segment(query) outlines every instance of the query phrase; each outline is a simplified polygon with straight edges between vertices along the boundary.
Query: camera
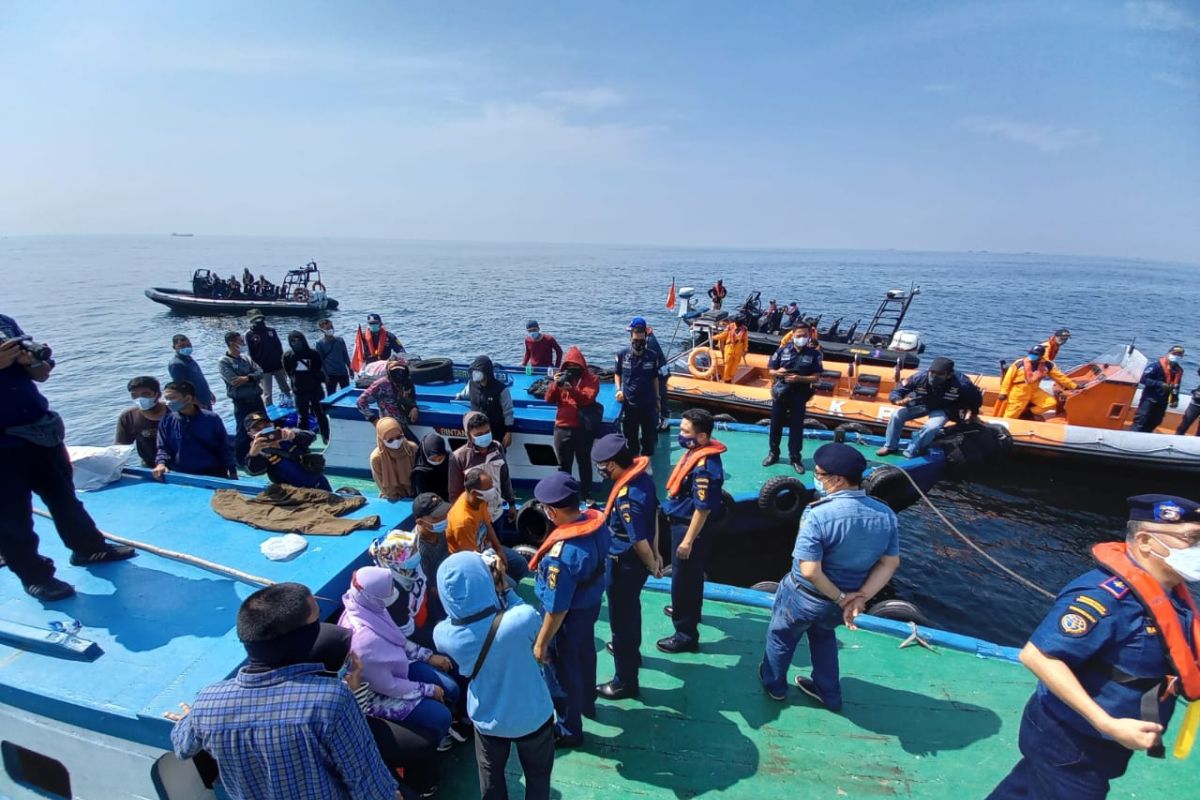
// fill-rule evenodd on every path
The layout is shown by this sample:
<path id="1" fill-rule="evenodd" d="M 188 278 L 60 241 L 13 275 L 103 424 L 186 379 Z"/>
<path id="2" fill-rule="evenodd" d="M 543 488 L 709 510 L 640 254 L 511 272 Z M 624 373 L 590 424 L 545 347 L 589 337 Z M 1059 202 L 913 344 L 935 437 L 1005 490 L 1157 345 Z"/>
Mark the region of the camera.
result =
<path id="1" fill-rule="evenodd" d="M 280 439 L 282 435 L 282 431 L 280 429 L 273 427 L 267 427 L 258 432 L 256 436 L 269 441 L 274 441 Z"/>
<path id="2" fill-rule="evenodd" d="M 53 366 L 52 349 L 48 344 L 34 342 L 31 336 L 25 335 L 26 336 L 15 337 L 21 349 L 31 355 L 36 362 L 50 362 Z M 11 337 L 6 337 L 0 336 L 0 345 L 9 341 Z"/>

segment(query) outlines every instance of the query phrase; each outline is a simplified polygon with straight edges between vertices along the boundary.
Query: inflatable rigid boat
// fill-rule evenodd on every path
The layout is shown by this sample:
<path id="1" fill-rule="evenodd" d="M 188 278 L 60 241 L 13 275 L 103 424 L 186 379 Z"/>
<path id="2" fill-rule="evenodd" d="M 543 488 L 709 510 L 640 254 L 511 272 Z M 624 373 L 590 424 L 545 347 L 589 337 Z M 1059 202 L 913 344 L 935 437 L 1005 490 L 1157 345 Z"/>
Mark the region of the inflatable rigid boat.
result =
<path id="1" fill-rule="evenodd" d="M 157 287 L 145 290 L 145 295 L 153 301 L 167 306 L 175 312 L 194 315 L 244 315 L 252 309 L 276 316 L 315 316 L 338 308 L 338 301 L 327 295 L 315 262 L 311 262 L 305 267 L 289 270 L 281 286 L 272 289 L 269 295 L 259 295 L 238 290 L 231 291 L 228 283 L 208 269 L 197 269 L 193 274 L 191 290 Z"/>

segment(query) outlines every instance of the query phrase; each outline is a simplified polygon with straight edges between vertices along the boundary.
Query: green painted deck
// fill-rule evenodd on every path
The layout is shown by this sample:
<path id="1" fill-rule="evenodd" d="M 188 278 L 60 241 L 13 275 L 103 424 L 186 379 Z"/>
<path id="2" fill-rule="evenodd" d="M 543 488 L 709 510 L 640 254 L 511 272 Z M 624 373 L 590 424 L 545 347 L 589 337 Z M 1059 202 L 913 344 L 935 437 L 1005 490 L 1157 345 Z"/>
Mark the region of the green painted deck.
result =
<path id="1" fill-rule="evenodd" d="M 786 702 L 773 702 L 761 691 L 757 676 L 768 616 L 767 610 L 706 600 L 701 654 L 668 657 L 655 649 L 654 641 L 672 632 L 662 610 L 668 595 L 650 590 L 643 593 L 644 632 L 641 700 L 598 703 L 598 719 L 585 721 L 587 741 L 583 749 L 558 752 L 553 777 L 555 798 L 682 798 L 716 796 L 751 799 L 848 797 L 984 798 L 1018 760 L 1017 735 L 1022 709 L 1036 682 L 1017 664 L 948 650 L 897 649 L 899 640 L 884 634 L 839 630 L 844 706 L 842 714 L 828 713 L 792 686 Z M 1112 798 L 1182 798 L 1195 796 L 1198 763 L 1134 755 L 1128 774 L 1113 784 Z M 472 743 L 457 746 L 443 763 L 440 797 L 452 800 L 479 797 Z M 611 657 L 602 649 L 609 633 L 605 611 L 596 630 L 600 681 L 611 677 Z M 515 752 L 509 762 L 509 788 L 514 799 L 523 795 Z M 794 675 L 809 665 L 803 642 L 796 655 Z M 1168 749 L 1174 741 L 1175 730 L 1168 732 Z"/>

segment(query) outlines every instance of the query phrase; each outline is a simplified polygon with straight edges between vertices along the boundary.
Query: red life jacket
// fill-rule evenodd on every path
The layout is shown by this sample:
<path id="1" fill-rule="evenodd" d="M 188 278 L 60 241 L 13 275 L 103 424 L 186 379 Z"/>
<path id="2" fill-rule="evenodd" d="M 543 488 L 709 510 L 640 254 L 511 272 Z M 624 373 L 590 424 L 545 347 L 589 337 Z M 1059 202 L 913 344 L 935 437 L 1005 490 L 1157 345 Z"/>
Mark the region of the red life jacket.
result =
<path id="1" fill-rule="evenodd" d="M 702 447 L 690 449 L 674 467 L 667 484 L 667 494 L 672 497 L 678 496 L 684 481 L 699 462 L 710 455 L 719 455 L 727 450 L 726 446 L 712 438 L 709 444 Z"/>
<path id="2" fill-rule="evenodd" d="M 555 545 L 560 542 L 589 535 L 593 533 L 605 524 L 606 516 L 598 511 L 589 509 L 576 521 L 556 527 L 541 545 L 529 563 L 530 570 L 534 570 L 543 556 Z"/>
<path id="3" fill-rule="evenodd" d="M 1137 564 L 1128 556 L 1125 543 L 1103 543 L 1093 546 L 1092 553 L 1099 564 L 1122 579 L 1153 618 L 1162 638 L 1168 657 L 1178 674 L 1177 687 L 1181 687 L 1180 693 L 1190 701 L 1200 700 L 1200 636 L 1200 612 L 1184 584 L 1177 585 L 1174 590 L 1176 597 L 1185 602 L 1192 611 L 1191 632 L 1193 645 L 1188 645 L 1183 626 L 1167 592 L 1157 580 Z"/>
<path id="4" fill-rule="evenodd" d="M 620 491 L 627 486 L 635 479 L 646 471 L 649 465 L 649 458 L 645 456 L 640 456 L 635 458 L 632 464 L 614 484 L 605 505 L 603 513 L 606 520 L 613 508 Z"/>
<path id="5" fill-rule="evenodd" d="M 1173 364 L 1164 356 L 1159 359 L 1159 364 L 1164 374 L 1164 380 L 1167 385 L 1171 387 L 1177 388 L 1181 382 L 1182 372 L 1182 367 L 1175 371 L 1171 368 L 1177 366 Z"/>
<path id="6" fill-rule="evenodd" d="M 1027 385 L 1036 386 L 1048 376 L 1051 362 L 1045 358 L 1039 360 L 1037 370 L 1031 369 L 1031 360 L 1027 357 L 1022 360 L 1023 374 Z"/>
<path id="7" fill-rule="evenodd" d="M 389 333 L 387 329 L 381 326 L 380 330 L 376 337 L 370 330 L 364 331 L 364 343 L 369 354 L 376 360 L 382 360 L 384 350 L 389 340 Z"/>

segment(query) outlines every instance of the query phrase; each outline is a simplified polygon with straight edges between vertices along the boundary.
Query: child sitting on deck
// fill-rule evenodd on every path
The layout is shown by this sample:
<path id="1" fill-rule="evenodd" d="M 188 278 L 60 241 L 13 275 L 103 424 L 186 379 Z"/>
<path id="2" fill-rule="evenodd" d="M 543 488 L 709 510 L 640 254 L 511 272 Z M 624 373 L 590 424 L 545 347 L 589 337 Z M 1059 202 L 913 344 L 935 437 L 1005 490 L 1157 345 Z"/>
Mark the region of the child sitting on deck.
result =
<path id="1" fill-rule="evenodd" d="M 367 714 L 427 732 L 441 742 L 439 750 L 450 747 L 449 733 L 452 719 L 450 708 L 457 704 L 460 694 L 459 686 L 447 672 L 453 668 L 450 659 L 409 641 L 387 610 L 400 594 L 393 581 L 390 570 L 378 567 L 364 567 L 354 572 L 350 589 L 343 596 L 344 610 L 338 624 L 352 631 L 352 650 L 362 662 L 362 679 L 370 684 L 371 693 L 367 705 Z"/>

